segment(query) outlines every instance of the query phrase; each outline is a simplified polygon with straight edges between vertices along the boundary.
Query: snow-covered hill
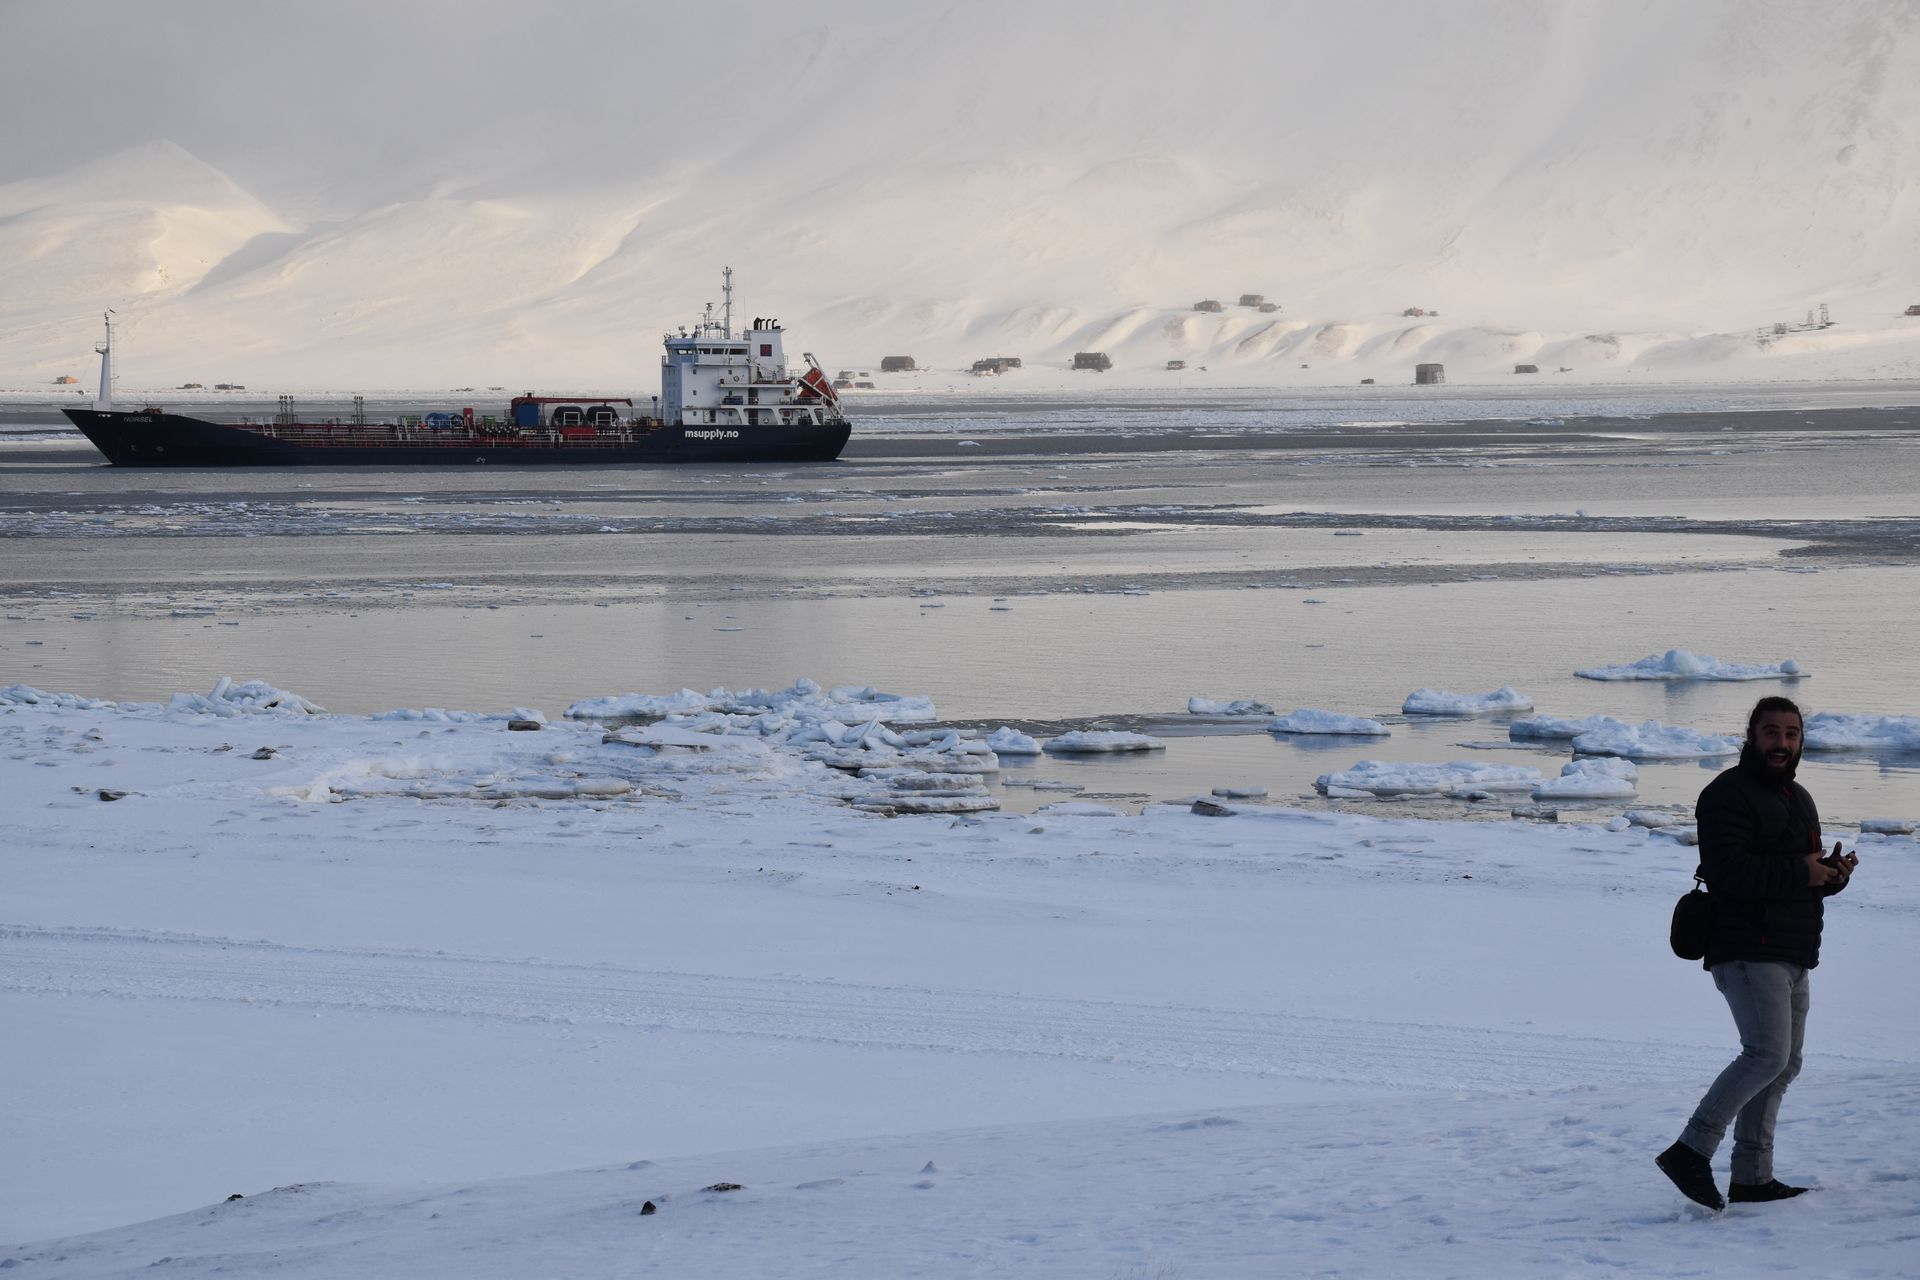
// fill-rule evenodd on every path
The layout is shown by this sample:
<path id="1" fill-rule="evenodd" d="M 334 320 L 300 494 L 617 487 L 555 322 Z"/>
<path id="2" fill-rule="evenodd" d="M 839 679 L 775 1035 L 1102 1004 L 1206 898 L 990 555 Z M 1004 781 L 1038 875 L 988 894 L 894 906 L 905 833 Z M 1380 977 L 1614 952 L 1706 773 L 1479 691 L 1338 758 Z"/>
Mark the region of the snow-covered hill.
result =
<path id="1" fill-rule="evenodd" d="M 285 15 L 236 30 L 211 8 L 163 14 L 135 5 L 14 7 L 4 19 L 10 46 L 40 52 L 0 89 L 9 117 L 43 122 L 0 144 L 0 385 L 84 371 L 100 309 L 122 314 L 122 376 L 130 386 L 232 378 L 258 385 L 651 384 L 656 334 L 716 295 L 720 265 L 737 268 L 746 314 L 778 314 L 832 366 L 871 363 L 893 352 L 946 368 L 1005 353 L 1042 367 L 1099 348 L 1135 379 L 1179 358 L 1233 382 L 1406 380 L 1416 360 L 1442 360 L 1453 377 L 1510 377 L 1517 362 L 1608 376 L 1914 376 L 1920 364 L 1920 255 L 1920 12 L 1904 0 L 1577 4 L 972 4 L 935 11 L 831 0 L 801 9 L 669 11 L 580 3 L 554 15 L 475 13 L 452 27 L 439 7 L 347 8 L 331 26 Z M 1837 325 L 1761 344 L 1755 331 L 1826 302 Z M 85 75 L 59 51 L 83 38 L 91 49 Z M 1243 292 L 1281 304 L 1272 314 L 1234 305 Z"/>

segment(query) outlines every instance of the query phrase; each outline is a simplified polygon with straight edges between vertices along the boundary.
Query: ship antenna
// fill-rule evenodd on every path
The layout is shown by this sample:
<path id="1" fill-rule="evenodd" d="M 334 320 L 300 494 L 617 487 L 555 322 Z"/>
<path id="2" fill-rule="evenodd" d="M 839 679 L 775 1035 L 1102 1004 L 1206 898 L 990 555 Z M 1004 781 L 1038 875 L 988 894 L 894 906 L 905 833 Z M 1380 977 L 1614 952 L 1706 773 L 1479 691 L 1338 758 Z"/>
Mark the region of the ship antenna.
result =
<path id="1" fill-rule="evenodd" d="M 733 274 L 730 266 L 723 268 L 724 325 L 723 337 L 731 339 L 732 284 L 731 279 Z"/>
<path id="2" fill-rule="evenodd" d="M 110 412 L 112 408 L 112 373 L 111 362 L 112 340 L 112 317 L 115 313 L 110 308 L 103 316 L 105 327 L 105 339 L 94 346 L 101 359 L 99 388 L 94 404 L 94 409 L 99 412 Z"/>

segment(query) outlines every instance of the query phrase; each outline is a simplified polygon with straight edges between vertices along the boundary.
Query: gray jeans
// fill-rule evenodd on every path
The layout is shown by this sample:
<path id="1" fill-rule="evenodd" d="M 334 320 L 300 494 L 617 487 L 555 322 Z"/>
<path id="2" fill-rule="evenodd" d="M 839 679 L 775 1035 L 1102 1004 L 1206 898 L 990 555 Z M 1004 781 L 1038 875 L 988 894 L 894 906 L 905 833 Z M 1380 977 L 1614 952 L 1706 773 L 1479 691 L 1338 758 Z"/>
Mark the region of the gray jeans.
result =
<path id="1" fill-rule="evenodd" d="M 1805 1022 L 1810 1004 L 1810 981 L 1806 968 L 1782 961 L 1727 961 L 1713 967 L 1711 975 L 1730 1007 L 1743 1046 L 1740 1055 L 1721 1073 L 1704 1096 L 1681 1136 L 1681 1141 L 1708 1158 L 1716 1152 L 1730 1121 L 1734 1126 L 1732 1181 L 1760 1185 L 1773 1179 L 1773 1139 L 1780 1098 L 1801 1069 Z"/>

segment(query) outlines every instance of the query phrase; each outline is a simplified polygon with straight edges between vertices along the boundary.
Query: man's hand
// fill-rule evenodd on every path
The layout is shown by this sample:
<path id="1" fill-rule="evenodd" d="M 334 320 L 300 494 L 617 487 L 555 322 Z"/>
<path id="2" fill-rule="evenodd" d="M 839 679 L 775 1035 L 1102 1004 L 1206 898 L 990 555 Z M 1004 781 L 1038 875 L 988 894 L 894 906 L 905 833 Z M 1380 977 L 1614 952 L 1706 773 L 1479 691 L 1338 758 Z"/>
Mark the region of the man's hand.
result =
<path id="1" fill-rule="evenodd" d="M 1808 870 L 1808 886 L 1818 888 L 1844 880 L 1852 868 L 1842 871 L 1843 862 L 1840 857 L 1840 846 L 1837 842 L 1829 863 L 1817 848 L 1808 853 L 1803 860 Z"/>
<path id="2" fill-rule="evenodd" d="M 1851 875 L 1858 864 L 1858 858 L 1857 853 L 1847 853 L 1842 856 L 1840 842 L 1835 843 L 1831 864 L 1840 874 L 1839 879 L 1843 884 L 1850 879 Z"/>
<path id="3" fill-rule="evenodd" d="M 1823 856 L 1816 850 L 1808 855 L 1806 861 L 1809 868 L 1809 887 L 1820 887 L 1836 883 L 1843 885 L 1847 882 L 1858 863 L 1857 853 L 1842 853 L 1842 845 L 1837 841 L 1831 853 Z"/>

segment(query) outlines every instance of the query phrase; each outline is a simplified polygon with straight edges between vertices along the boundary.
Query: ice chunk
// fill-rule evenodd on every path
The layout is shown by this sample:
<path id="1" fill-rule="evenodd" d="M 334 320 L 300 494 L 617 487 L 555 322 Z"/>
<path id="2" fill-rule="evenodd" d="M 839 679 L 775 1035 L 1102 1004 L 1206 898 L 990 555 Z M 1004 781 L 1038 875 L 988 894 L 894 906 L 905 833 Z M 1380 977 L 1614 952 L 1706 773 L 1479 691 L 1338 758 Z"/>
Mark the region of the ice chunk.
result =
<path id="1" fill-rule="evenodd" d="M 1817 711 L 1805 719 L 1804 743 L 1807 750 L 1883 749 L 1920 750 L 1920 716 L 1843 714 Z"/>
<path id="2" fill-rule="evenodd" d="M 633 693 L 581 700 L 571 705 L 566 712 L 568 717 L 592 719 L 605 718 L 634 718 L 710 709 L 714 703 L 714 696 L 683 688 L 679 693 L 668 695 L 649 695 Z M 715 694 L 725 693 L 716 689 Z"/>
<path id="3" fill-rule="evenodd" d="M 985 745 L 997 755 L 1017 755 L 1028 756 L 1040 754 L 1041 747 L 1035 738 L 1003 725 L 985 738 Z"/>
<path id="4" fill-rule="evenodd" d="M 322 712 L 323 708 L 297 695 L 258 680 L 237 682 L 224 675 L 207 695 L 176 693 L 169 702 L 169 710 L 225 716 L 257 714 L 307 715 Z"/>
<path id="5" fill-rule="evenodd" d="M 1345 771 L 1322 775 L 1314 782 L 1317 789 L 1331 796 L 1355 792 L 1375 796 L 1404 795 L 1449 795 L 1463 797 L 1472 792 L 1528 791 L 1542 783 L 1544 777 L 1538 770 L 1522 766 L 1498 765 L 1464 761 L 1435 764 L 1361 760 Z"/>
<path id="6" fill-rule="evenodd" d="M 59 693 L 44 691 L 25 684 L 16 684 L 0 689 L 0 703 L 10 703 L 18 705 L 39 705 L 71 710 L 99 710 L 115 708 L 116 704 L 110 701 L 97 700 L 73 693 Z"/>
<path id="7" fill-rule="evenodd" d="M 1050 739 L 1044 746 L 1045 752 L 1060 754 L 1086 754 L 1136 752 L 1164 749 L 1164 742 L 1146 735 L 1127 731 L 1082 730 L 1069 732 Z"/>
<path id="8" fill-rule="evenodd" d="M 1239 699 L 1216 701 L 1195 696 L 1189 699 L 1189 714 L 1215 716 L 1235 716 L 1272 715 L 1274 710 L 1271 706 L 1252 699 Z"/>
<path id="9" fill-rule="evenodd" d="M 1611 716 L 1597 715 L 1577 719 L 1545 715 L 1513 720 L 1509 725 L 1509 738 L 1514 741 L 1535 740 L 1570 740 L 1584 733 L 1606 729 L 1627 728 L 1627 723 Z"/>
<path id="10" fill-rule="evenodd" d="M 1401 709 L 1405 714 L 1468 716 L 1514 711 L 1530 711 L 1534 705 L 1532 698 L 1509 686 L 1503 687 L 1487 694 L 1463 694 L 1428 688 L 1418 689 L 1407 697 Z"/>
<path id="11" fill-rule="evenodd" d="M 1636 792 L 1637 767 L 1626 759 L 1606 757 L 1576 759 L 1564 765 L 1560 776 L 1543 783 L 1531 793 L 1534 800 L 1609 799 L 1631 798 Z"/>
<path id="12" fill-rule="evenodd" d="M 1287 715 L 1277 717 L 1267 725 L 1268 732 L 1279 734 L 1323 734 L 1373 736 L 1389 736 L 1390 730 L 1377 720 L 1309 708 L 1301 708 Z"/>
<path id="13" fill-rule="evenodd" d="M 708 711 L 743 716 L 771 715 L 784 720 L 813 723 L 828 719 L 878 719 L 892 723 L 927 722 L 936 718 L 933 703 L 928 698 L 881 693 L 870 686 L 843 686 L 824 693 L 818 683 L 803 677 L 787 690 L 771 691 L 761 689 L 735 690 L 717 688 L 705 694 L 685 688 L 675 695 L 626 694 L 578 701 L 568 708 L 567 716 L 577 718 L 660 716 Z"/>
<path id="14" fill-rule="evenodd" d="M 1572 741 L 1573 750 L 1584 755 L 1608 755 L 1644 759 L 1672 759 L 1705 758 L 1735 754 L 1740 750 L 1740 739 L 1732 737 L 1706 734 L 1648 719 L 1638 725 L 1621 725 L 1593 730 L 1576 736 Z"/>
<path id="15" fill-rule="evenodd" d="M 1915 834 L 1920 828 L 1920 821 L 1912 819 L 1865 819 L 1860 822 L 1859 828 L 1862 833 L 1871 833 L 1892 835 Z"/>
<path id="16" fill-rule="evenodd" d="M 1575 670 L 1575 676 L 1598 681 L 1678 681 L 1693 680 L 1716 681 L 1741 681 L 1796 678 L 1806 673 L 1793 658 L 1770 664 L 1724 663 L 1710 655 L 1698 655 L 1684 649 L 1675 648 L 1658 655 L 1651 655 L 1632 663 Z"/>
<path id="17" fill-rule="evenodd" d="M 439 723 L 473 723 L 521 720 L 545 724 L 546 720 L 544 713 L 536 709 L 516 708 L 503 712 L 479 712 L 433 708 L 409 709 L 401 708 L 376 713 L 369 718 L 378 721 L 393 721 Z"/>
<path id="18" fill-rule="evenodd" d="M 1075 817 L 1095 817 L 1118 818 L 1126 816 L 1121 810 L 1109 806 L 1083 801 L 1058 801 L 1041 806 L 1034 813 L 1054 817 L 1062 816 Z"/>
<path id="19" fill-rule="evenodd" d="M 1648 829 L 1658 829 L 1689 824 L 1690 820 L 1685 814 L 1651 809 L 1627 810 L 1622 816 L 1633 826 Z"/>

